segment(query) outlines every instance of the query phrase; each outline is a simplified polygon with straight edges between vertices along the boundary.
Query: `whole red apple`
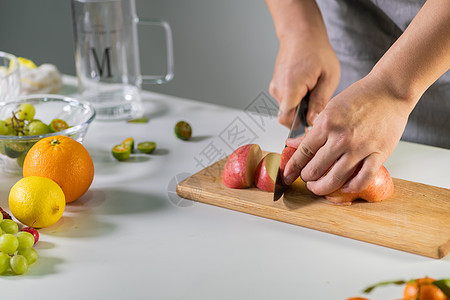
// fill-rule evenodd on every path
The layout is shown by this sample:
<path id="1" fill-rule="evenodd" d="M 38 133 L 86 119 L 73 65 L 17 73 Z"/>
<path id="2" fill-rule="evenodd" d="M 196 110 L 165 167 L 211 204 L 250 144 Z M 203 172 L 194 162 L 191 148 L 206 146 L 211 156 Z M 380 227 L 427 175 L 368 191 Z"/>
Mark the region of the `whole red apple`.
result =
<path id="1" fill-rule="evenodd" d="M 247 188 L 253 185 L 254 179 L 255 170 L 262 157 L 262 152 L 259 145 L 255 144 L 248 144 L 238 148 L 230 155 L 225 164 L 224 169 L 222 175 L 222 181 L 224 185 L 230 188 Z"/>
<path id="2" fill-rule="evenodd" d="M 364 190 L 358 193 L 344 193 L 340 190 L 337 191 L 325 196 L 326 199 L 336 204 L 343 205 L 351 205 L 352 202 L 357 199 L 361 199 L 365 200 L 369 202 L 379 202 L 387 199 L 393 194 L 394 190 L 394 186 L 393 181 L 389 173 L 385 167 L 381 166 L 375 178 L 369 186 Z"/>

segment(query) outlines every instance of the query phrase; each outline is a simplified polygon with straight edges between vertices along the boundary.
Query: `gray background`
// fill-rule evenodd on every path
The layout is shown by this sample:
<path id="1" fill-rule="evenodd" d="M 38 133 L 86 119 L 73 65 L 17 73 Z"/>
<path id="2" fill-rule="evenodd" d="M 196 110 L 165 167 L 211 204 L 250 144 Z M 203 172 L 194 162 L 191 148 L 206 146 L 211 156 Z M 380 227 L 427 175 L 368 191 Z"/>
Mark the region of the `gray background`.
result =
<path id="1" fill-rule="evenodd" d="M 169 22 L 173 30 L 175 65 L 175 77 L 171 82 L 163 85 L 145 85 L 145 89 L 177 96 L 239 108 L 245 108 L 262 90 L 267 92 L 278 48 L 278 43 L 270 14 L 263 0 L 228 0 L 224 1 L 214 0 L 136 0 L 139 17 L 160 18 Z M 73 51 L 73 36 L 70 0 L 0 0 L 0 51 L 4 51 L 32 59 L 38 64 L 47 63 L 55 64 L 62 73 L 75 75 Z M 163 30 L 158 27 L 149 28 L 140 26 L 140 44 L 142 73 L 165 73 L 165 51 Z"/>

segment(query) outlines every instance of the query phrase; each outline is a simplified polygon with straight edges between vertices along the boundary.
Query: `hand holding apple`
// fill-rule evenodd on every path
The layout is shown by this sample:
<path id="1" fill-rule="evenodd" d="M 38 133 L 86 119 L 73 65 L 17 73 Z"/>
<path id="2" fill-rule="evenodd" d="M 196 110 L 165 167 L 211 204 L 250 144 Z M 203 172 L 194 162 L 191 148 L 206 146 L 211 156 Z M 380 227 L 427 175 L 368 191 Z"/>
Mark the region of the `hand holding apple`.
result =
<path id="1" fill-rule="evenodd" d="M 352 202 L 357 199 L 361 199 L 365 200 L 369 202 L 379 202 L 384 200 L 390 197 L 394 191 L 394 187 L 392 179 L 389 173 L 385 167 L 382 165 L 373 182 L 364 190 L 358 193 L 343 193 L 339 188 L 339 190 L 325 196 L 326 199 L 336 204 L 343 205 L 351 205 Z M 295 148 L 291 147 L 286 147 L 283 151 L 281 155 L 280 169 L 284 169 L 287 163 L 296 150 Z"/>

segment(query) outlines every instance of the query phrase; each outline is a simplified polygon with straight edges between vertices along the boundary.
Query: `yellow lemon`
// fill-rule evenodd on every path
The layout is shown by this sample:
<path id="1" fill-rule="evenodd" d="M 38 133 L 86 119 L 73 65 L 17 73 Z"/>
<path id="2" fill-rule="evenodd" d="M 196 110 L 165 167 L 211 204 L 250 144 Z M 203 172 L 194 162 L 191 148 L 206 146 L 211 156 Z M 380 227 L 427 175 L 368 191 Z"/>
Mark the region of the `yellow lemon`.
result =
<path id="1" fill-rule="evenodd" d="M 20 66 L 25 66 L 30 69 L 33 69 L 37 67 L 35 63 L 32 61 L 28 59 L 22 57 L 18 57 L 17 60 L 18 61 Z M 16 61 L 12 60 L 10 63 L 8 68 L 8 72 L 12 72 L 11 71 L 16 69 L 17 66 Z"/>
<path id="2" fill-rule="evenodd" d="M 65 208 L 65 197 L 63 192 L 59 185 L 52 180 L 44 177 L 34 176 L 30 176 L 20 180 L 11 188 L 9 196 L 9 207 L 12 214 L 22 223 L 30 227 L 41 228 L 49 226 L 55 223 L 61 218 Z"/>
<path id="3" fill-rule="evenodd" d="M 26 66 L 31 69 L 33 69 L 37 67 L 35 63 L 32 61 L 28 59 L 22 57 L 18 57 L 19 64 L 25 66 Z"/>

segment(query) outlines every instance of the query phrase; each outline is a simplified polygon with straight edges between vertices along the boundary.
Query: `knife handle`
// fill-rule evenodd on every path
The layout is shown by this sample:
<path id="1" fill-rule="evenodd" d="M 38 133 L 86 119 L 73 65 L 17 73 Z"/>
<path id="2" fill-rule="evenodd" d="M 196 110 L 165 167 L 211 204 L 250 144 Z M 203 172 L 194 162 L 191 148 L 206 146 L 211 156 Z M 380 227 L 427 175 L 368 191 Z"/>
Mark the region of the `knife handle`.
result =
<path id="1" fill-rule="evenodd" d="M 308 112 L 309 100 L 309 91 L 296 108 L 294 119 L 289 132 L 288 137 L 289 138 L 296 138 L 305 134 L 306 130 L 309 126 L 306 120 L 307 110 Z"/>
<path id="2" fill-rule="evenodd" d="M 310 94 L 308 91 L 307 93 L 300 103 L 299 114 L 300 114 L 301 122 L 305 127 L 309 127 L 309 125 L 306 118 L 308 110 L 309 104 L 309 98 Z"/>

